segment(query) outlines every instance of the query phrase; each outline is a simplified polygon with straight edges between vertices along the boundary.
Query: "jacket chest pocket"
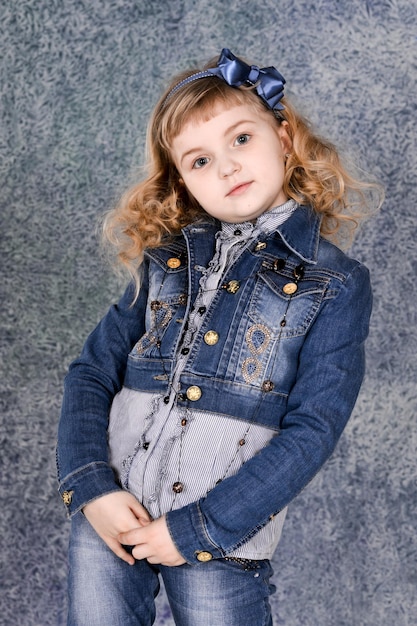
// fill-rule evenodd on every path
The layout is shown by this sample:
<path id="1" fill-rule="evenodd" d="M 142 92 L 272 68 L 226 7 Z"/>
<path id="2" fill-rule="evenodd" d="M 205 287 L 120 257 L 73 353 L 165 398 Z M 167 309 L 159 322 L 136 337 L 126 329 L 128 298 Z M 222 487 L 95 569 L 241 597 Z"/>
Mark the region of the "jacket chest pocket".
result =
<path id="1" fill-rule="evenodd" d="M 297 282 L 290 277 L 273 272 L 266 272 L 259 275 L 252 295 L 248 313 L 251 320 L 256 323 L 265 325 L 273 336 L 283 338 L 300 336 L 306 333 L 313 321 L 323 300 L 329 282 L 328 278 L 315 276 L 311 278 L 307 276 Z"/>
<path id="2" fill-rule="evenodd" d="M 150 285 L 149 296 L 146 311 L 146 332 L 138 341 L 129 355 L 134 358 L 139 357 L 146 353 L 152 356 L 152 351 L 155 350 L 155 355 L 158 356 L 162 340 L 170 328 L 174 328 L 170 334 L 177 334 L 181 326 L 187 305 L 186 284 L 186 271 L 181 271 L 171 275 L 164 274 Z"/>

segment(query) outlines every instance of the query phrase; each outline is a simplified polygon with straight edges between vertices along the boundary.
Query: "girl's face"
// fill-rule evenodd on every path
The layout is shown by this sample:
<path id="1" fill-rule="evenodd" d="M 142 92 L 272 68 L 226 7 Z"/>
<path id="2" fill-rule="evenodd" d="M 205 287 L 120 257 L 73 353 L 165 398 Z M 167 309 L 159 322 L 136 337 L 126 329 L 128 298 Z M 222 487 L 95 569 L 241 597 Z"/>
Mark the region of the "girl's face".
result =
<path id="1" fill-rule="evenodd" d="M 266 211 L 285 202 L 287 198 L 282 189 L 285 170 L 285 154 L 291 150 L 291 142 L 286 130 L 287 122 L 278 125 L 271 113 L 259 111 L 248 103 L 227 109 L 219 106 L 212 117 L 206 121 L 189 121 L 172 143 L 172 156 L 179 173 L 189 191 L 208 214 L 223 221 L 234 223 L 254 220 Z"/>

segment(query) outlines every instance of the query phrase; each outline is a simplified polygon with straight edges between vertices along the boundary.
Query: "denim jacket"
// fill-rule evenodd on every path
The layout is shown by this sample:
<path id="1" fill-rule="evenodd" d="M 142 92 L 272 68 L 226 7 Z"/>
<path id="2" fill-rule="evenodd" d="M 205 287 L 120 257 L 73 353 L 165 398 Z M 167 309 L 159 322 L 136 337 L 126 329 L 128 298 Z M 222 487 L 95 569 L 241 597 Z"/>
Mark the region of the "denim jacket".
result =
<path id="1" fill-rule="evenodd" d="M 170 535 L 187 562 L 196 564 L 231 553 L 257 533 L 303 489 L 331 454 L 352 411 L 364 374 L 364 343 L 367 336 L 372 300 L 368 270 L 320 236 L 320 219 L 309 207 L 300 207 L 273 234 L 253 242 L 234 263 L 206 313 L 181 376 L 177 404 L 265 426 L 277 433 L 269 443 L 234 475 L 221 482 L 202 499 L 166 514 Z M 197 292 L 201 271 L 212 260 L 218 223 L 210 221 L 191 224 L 164 246 L 147 251 L 141 269 L 141 290 L 135 303 L 132 285 L 118 303 L 114 305 L 89 337 L 79 358 L 72 363 L 66 380 L 58 438 L 57 460 L 60 492 L 70 516 L 94 499 L 119 488 L 108 459 L 107 431 L 109 410 L 114 396 L 123 386 L 164 395 L 169 393 L 169 385 L 186 320 Z M 262 349 L 253 341 L 255 336 L 261 336 Z"/>

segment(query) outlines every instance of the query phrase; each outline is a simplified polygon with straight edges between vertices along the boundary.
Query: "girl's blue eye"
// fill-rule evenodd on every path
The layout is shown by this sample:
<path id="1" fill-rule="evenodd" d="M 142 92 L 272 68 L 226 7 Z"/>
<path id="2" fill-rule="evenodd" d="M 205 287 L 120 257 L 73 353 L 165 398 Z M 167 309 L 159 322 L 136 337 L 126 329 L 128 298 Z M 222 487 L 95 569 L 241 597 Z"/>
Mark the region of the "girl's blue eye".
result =
<path id="1" fill-rule="evenodd" d="M 238 145 L 242 145 L 246 144 L 249 140 L 250 139 L 250 135 L 248 134 L 241 134 L 236 138 L 236 142 L 234 142 Z"/>
<path id="2" fill-rule="evenodd" d="M 208 162 L 208 158 L 206 157 L 200 157 L 193 163 L 193 167 L 194 169 L 198 169 L 204 167 Z"/>

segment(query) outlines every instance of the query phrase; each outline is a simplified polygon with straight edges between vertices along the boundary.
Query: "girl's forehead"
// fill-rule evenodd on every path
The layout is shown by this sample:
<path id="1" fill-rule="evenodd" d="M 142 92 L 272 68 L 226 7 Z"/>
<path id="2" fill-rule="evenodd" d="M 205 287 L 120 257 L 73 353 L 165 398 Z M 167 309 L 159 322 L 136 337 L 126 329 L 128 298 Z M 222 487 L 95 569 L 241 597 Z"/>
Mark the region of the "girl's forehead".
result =
<path id="1" fill-rule="evenodd" d="M 198 123 L 205 122 L 209 121 L 220 114 L 233 109 L 237 109 L 245 106 L 245 104 L 237 102 L 228 102 L 228 103 L 219 100 L 210 106 L 200 108 L 195 110 L 191 110 L 184 123 Z"/>
<path id="2" fill-rule="evenodd" d="M 177 126 L 176 132 L 173 134 L 172 139 L 181 134 L 185 127 L 192 125 L 199 125 L 202 123 L 211 121 L 214 118 L 224 113 L 235 109 L 237 115 L 241 109 L 258 116 L 262 113 L 252 102 L 242 102 L 238 100 L 226 101 L 220 99 L 205 106 L 201 106 L 193 108 L 183 115 Z"/>
<path id="3" fill-rule="evenodd" d="M 243 133 L 260 134 L 266 139 L 268 130 L 275 135 L 274 128 L 276 123 L 273 116 L 269 116 L 267 112 L 257 110 L 256 108 L 245 103 L 228 107 L 220 106 L 213 108 L 208 115 L 195 117 L 191 115 L 178 133 L 173 137 L 169 147 L 170 153 L 177 165 L 181 165 L 185 155 L 198 151 L 216 149 L 221 146 L 224 139 L 228 141 L 239 134 Z"/>

